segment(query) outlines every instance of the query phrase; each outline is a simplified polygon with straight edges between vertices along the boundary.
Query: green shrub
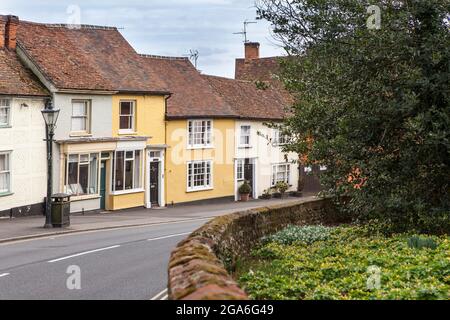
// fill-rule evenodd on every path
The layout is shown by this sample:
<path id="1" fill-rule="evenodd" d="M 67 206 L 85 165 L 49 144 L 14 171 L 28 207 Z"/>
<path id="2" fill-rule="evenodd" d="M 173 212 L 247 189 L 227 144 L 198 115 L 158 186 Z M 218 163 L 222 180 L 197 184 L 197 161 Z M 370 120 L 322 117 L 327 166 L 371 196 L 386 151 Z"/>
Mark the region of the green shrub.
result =
<path id="1" fill-rule="evenodd" d="M 286 192 L 289 188 L 289 184 L 288 184 L 285 182 L 278 182 L 275 187 L 278 192 L 282 193 L 280 194 L 285 194 Z"/>
<path id="2" fill-rule="evenodd" d="M 274 242 L 279 244 L 288 245 L 298 242 L 306 244 L 311 244 L 317 241 L 322 241 L 328 239 L 331 233 L 332 228 L 327 227 L 318 225 L 316 226 L 290 226 L 274 235 L 263 238 L 263 243 Z"/>
<path id="3" fill-rule="evenodd" d="M 425 238 L 417 236 L 415 236 L 408 239 L 408 246 L 412 249 L 429 249 L 433 250 L 437 249 L 438 246 L 435 240 L 430 238 Z"/>
<path id="4" fill-rule="evenodd" d="M 346 226 L 332 229 L 327 239 L 313 242 L 306 246 L 304 242 L 294 242 L 290 245 L 273 242 L 267 243 L 255 252 L 250 264 L 245 265 L 247 269 L 239 271 L 239 283 L 253 299 L 300 300 L 445 300 L 450 299 L 450 240 L 450 236 L 430 237 L 437 245 L 435 250 L 411 250 L 408 244 L 411 235 L 402 234 L 388 237 L 381 234 L 367 235 L 367 228 Z M 368 286 L 370 274 L 369 270 L 380 270 L 380 288 L 372 288 Z"/>
<path id="5" fill-rule="evenodd" d="M 246 180 L 239 188 L 239 193 L 242 194 L 250 194 L 252 191 L 252 189 L 250 185 Z"/>

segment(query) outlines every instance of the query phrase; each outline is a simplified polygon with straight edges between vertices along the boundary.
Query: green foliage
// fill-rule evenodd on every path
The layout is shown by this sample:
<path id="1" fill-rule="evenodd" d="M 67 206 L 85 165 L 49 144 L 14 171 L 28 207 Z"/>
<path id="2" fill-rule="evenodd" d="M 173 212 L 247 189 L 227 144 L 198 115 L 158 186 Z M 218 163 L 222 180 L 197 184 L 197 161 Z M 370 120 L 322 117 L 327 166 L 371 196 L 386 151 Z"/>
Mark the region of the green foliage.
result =
<path id="1" fill-rule="evenodd" d="M 413 299 L 446 300 L 450 298 L 450 262 L 448 254 L 450 250 L 450 237 L 431 237 L 439 246 L 434 250 L 418 250 L 409 248 L 407 240 L 410 236 L 402 234 L 390 237 L 378 236 L 367 236 L 367 229 L 358 227 L 339 227 L 334 229 L 328 239 L 310 244 L 298 243 L 286 246 L 272 241 L 256 251 L 250 264 L 245 265 L 246 270 L 239 270 L 238 274 L 242 275 L 239 280 L 240 285 L 255 299 L 298 300 L 405 300 Z M 371 274 L 368 270 L 375 266 L 380 269 L 380 289 L 368 288 L 368 281 Z"/>
<path id="2" fill-rule="evenodd" d="M 258 81 L 260 80 L 256 81 L 255 80 L 255 84 L 258 90 L 267 90 L 269 88 L 269 84 L 263 81 Z"/>
<path id="3" fill-rule="evenodd" d="M 317 225 L 319 226 L 290 226 L 274 235 L 267 237 L 263 238 L 263 243 L 268 243 L 272 242 L 285 245 L 290 245 L 294 243 L 298 243 L 311 244 L 318 241 L 323 241 L 328 239 L 331 233 L 331 228 L 323 226 Z"/>
<path id="4" fill-rule="evenodd" d="M 242 194 L 250 194 L 252 191 L 252 189 L 249 183 L 247 182 L 249 181 L 245 181 L 239 188 L 239 193 Z"/>
<path id="5" fill-rule="evenodd" d="M 286 183 L 281 181 L 276 184 L 275 189 L 282 194 L 285 194 L 286 192 L 289 188 L 289 184 Z"/>
<path id="6" fill-rule="evenodd" d="M 420 249 L 418 250 L 425 249 L 429 249 L 433 250 L 437 249 L 438 246 L 435 240 L 431 238 L 425 238 L 417 236 L 415 236 L 408 239 L 408 246 L 413 249 Z"/>
<path id="7" fill-rule="evenodd" d="M 291 58 L 282 60 L 281 78 L 287 87 L 297 98 L 290 117 L 285 124 L 285 130 L 292 138 L 284 149 L 308 155 L 309 164 L 321 163 L 329 169 L 321 175 L 322 183 L 330 196 L 351 198 L 344 207 L 358 219 L 366 220 L 375 219 L 386 222 L 394 233 L 408 231 L 443 234 L 450 232 L 450 63 L 449 0 L 382 1 L 352 0 L 343 1 L 311 0 L 286 1 L 260 0 L 258 4 L 259 17 L 271 21 L 276 36 L 282 41 Z M 367 29 L 367 8 L 373 4 L 380 5 L 382 22 L 380 31 Z"/>

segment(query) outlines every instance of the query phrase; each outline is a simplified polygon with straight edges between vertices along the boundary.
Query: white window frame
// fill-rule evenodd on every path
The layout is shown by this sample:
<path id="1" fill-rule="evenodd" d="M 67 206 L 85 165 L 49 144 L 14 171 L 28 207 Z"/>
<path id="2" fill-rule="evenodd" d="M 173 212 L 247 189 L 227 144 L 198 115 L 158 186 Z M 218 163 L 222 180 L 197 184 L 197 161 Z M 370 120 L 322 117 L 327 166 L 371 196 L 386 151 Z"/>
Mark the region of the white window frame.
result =
<path id="1" fill-rule="evenodd" d="M 209 119 L 192 119 L 187 121 L 187 149 L 200 149 L 211 148 L 214 146 L 212 145 L 213 137 L 214 126 L 213 120 Z M 198 134 L 203 135 L 202 139 L 206 142 L 204 143 L 195 143 L 195 135 Z M 199 122 L 201 123 L 202 131 L 198 132 L 194 130 Z M 203 122 L 206 126 L 203 131 Z M 209 133 L 208 130 L 208 122 L 209 124 Z M 192 131 L 190 130 L 192 127 Z"/>
<path id="2" fill-rule="evenodd" d="M 214 187 L 213 163 L 213 160 L 201 160 L 197 161 L 191 161 L 187 162 L 186 170 L 187 184 L 187 192 L 195 192 L 199 191 L 212 190 Z M 191 170 L 192 174 L 192 184 L 193 185 L 189 186 L 190 182 L 190 166 L 192 166 L 192 170 L 195 164 L 205 164 L 206 169 L 209 163 L 209 167 L 210 171 L 209 173 L 210 177 L 209 181 L 209 185 L 199 186 L 194 186 L 194 178 L 193 173 Z M 205 168 L 205 172 L 203 173 L 205 182 L 207 181 L 207 177 L 208 173 Z"/>
<path id="3" fill-rule="evenodd" d="M 143 192 L 144 188 L 143 186 L 145 182 L 143 178 L 144 176 L 144 163 L 145 153 L 144 149 L 121 149 L 113 152 L 112 170 L 111 189 L 111 195 L 117 195 L 133 193 Z M 116 181 L 117 153 L 119 152 L 124 152 L 123 165 L 123 189 L 119 190 L 116 190 Z M 133 170 L 132 168 L 133 176 L 133 189 L 125 189 L 125 177 L 126 173 L 125 166 L 127 161 L 133 161 Z M 140 159 L 140 164 L 139 177 L 140 185 L 136 187 L 135 175 L 136 153 L 138 150 L 141 154 Z M 133 158 L 127 158 L 126 152 L 133 152 Z"/>
<path id="4" fill-rule="evenodd" d="M 237 159 L 236 162 L 236 167 L 237 165 L 236 172 L 236 178 L 238 182 L 243 181 L 244 181 L 245 175 L 244 173 L 245 169 L 245 159 Z"/>
<path id="5" fill-rule="evenodd" d="M 73 135 L 90 134 L 91 130 L 91 100 L 78 99 L 74 99 L 73 101 L 72 99 L 72 105 L 71 126 L 71 134 Z M 86 114 L 83 116 L 74 116 L 73 111 L 74 113 L 74 103 L 84 103 L 86 108 Z M 73 119 L 84 119 L 85 123 L 85 128 L 87 129 L 78 131 L 77 130 L 73 130 Z"/>
<path id="6" fill-rule="evenodd" d="M 8 189 L 0 190 L 0 196 L 4 195 L 8 195 L 12 193 L 12 179 L 11 170 L 12 172 L 11 165 L 12 165 L 11 158 L 12 151 L 2 151 L 1 150 L 0 155 L 6 155 L 7 170 L 0 171 L 0 174 L 4 174 L 7 176 L 8 180 Z"/>
<path id="7" fill-rule="evenodd" d="M 0 123 L 0 128 L 10 127 L 11 123 L 11 109 L 12 99 L 8 98 L 0 98 L 0 109 L 5 109 L 7 114 L 7 119 L 5 123 Z"/>
<path id="8" fill-rule="evenodd" d="M 78 156 L 78 162 L 77 160 L 78 165 L 77 174 L 77 188 L 80 183 L 80 166 L 88 164 L 88 189 L 90 188 L 89 186 L 91 179 L 91 155 L 97 155 L 97 189 L 95 193 L 89 193 L 89 189 L 87 194 L 75 194 L 71 195 L 76 198 L 77 197 L 83 197 L 100 196 L 100 175 L 101 153 L 92 152 L 94 153 L 73 153 L 67 154 L 66 162 L 65 177 L 65 181 L 64 185 L 65 193 L 68 193 L 67 187 L 69 180 L 69 162 L 71 156 Z M 81 161 L 81 156 L 88 156 L 88 161 Z"/>
<path id="9" fill-rule="evenodd" d="M 282 135 L 281 131 L 277 129 L 275 129 L 274 132 L 273 142 L 274 146 L 283 146 L 287 144 L 287 139 L 286 135 Z"/>
<path id="10" fill-rule="evenodd" d="M 136 133 L 136 116 L 137 104 L 136 100 L 120 100 L 119 103 L 119 134 L 125 134 Z M 131 117 L 131 128 L 123 129 L 120 128 L 121 122 L 121 117 Z M 131 115 L 122 115 L 121 107 L 122 103 L 131 103 Z"/>
<path id="11" fill-rule="evenodd" d="M 290 185 L 291 179 L 291 172 L 292 172 L 290 163 L 282 163 L 278 164 L 273 164 L 272 167 L 271 186 L 274 187 L 275 187 L 278 182 L 285 182 L 289 185 Z M 277 178 L 280 167 L 285 167 L 286 177 L 286 179 L 282 181 L 283 180 L 277 180 Z"/>
<path id="12" fill-rule="evenodd" d="M 239 142 L 239 147 L 242 148 L 247 148 L 251 147 L 251 142 L 252 130 L 252 126 L 248 124 L 242 124 L 240 125 Z M 249 132 L 244 134 L 244 132 L 243 128 L 245 127 L 248 128 Z M 242 143 L 243 138 L 248 138 L 248 143 Z"/>

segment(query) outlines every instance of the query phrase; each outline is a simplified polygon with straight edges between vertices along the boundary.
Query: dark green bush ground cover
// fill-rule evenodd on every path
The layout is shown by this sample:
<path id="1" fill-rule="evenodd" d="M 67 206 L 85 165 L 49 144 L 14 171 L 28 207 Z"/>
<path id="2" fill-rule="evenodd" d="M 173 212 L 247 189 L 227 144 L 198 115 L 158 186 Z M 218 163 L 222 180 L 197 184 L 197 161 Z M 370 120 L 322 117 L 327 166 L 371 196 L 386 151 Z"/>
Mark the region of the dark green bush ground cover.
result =
<path id="1" fill-rule="evenodd" d="M 435 237 L 421 236 L 433 240 L 437 245 L 436 249 L 424 249 L 412 248 L 407 244 L 412 235 L 401 234 L 388 237 L 381 235 L 369 235 L 368 229 L 362 227 L 345 226 L 334 228 L 327 236 L 327 231 L 322 229 L 323 237 L 318 237 L 318 241 L 296 242 L 289 241 L 295 237 L 291 228 L 271 238 L 271 242 L 267 242 L 260 248 L 254 251 L 252 258 L 239 264 L 237 275 L 240 284 L 253 299 L 315 299 L 333 300 L 338 299 L 346 300 L 395 299 L 450 299 L 450 240 L 449 236 Z M 368 289 L 369 269 L 374 266 L 381 269 L 380 289 Z M 317 235 L 317 228 L 306 227 L 300 238 L 311 239 L 307 234 L 311 232 Z"/>

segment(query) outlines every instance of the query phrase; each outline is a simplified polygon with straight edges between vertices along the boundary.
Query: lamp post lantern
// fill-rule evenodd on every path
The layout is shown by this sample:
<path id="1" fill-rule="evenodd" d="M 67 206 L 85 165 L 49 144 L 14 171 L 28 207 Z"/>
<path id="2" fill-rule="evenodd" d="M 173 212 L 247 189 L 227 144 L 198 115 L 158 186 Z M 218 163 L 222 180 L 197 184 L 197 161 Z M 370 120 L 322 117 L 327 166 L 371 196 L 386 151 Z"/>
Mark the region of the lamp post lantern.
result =
<path id="1" fill-rule="evenodd" d="M 53 167 L 52 162 L 53 144 L 54 132 L 58 118 L 60 110 L 54 108 L 52 100 L 48 99 L 45 104 L 45 108 L 41 111 L 46 125 L 46 133 L 47 153 L 47 194 L 45 208 L 45 213 L 46 219 L 45 223 L 44 228 L 52 228 L 51 215 L 51 202 L 53 179 Z"/>

